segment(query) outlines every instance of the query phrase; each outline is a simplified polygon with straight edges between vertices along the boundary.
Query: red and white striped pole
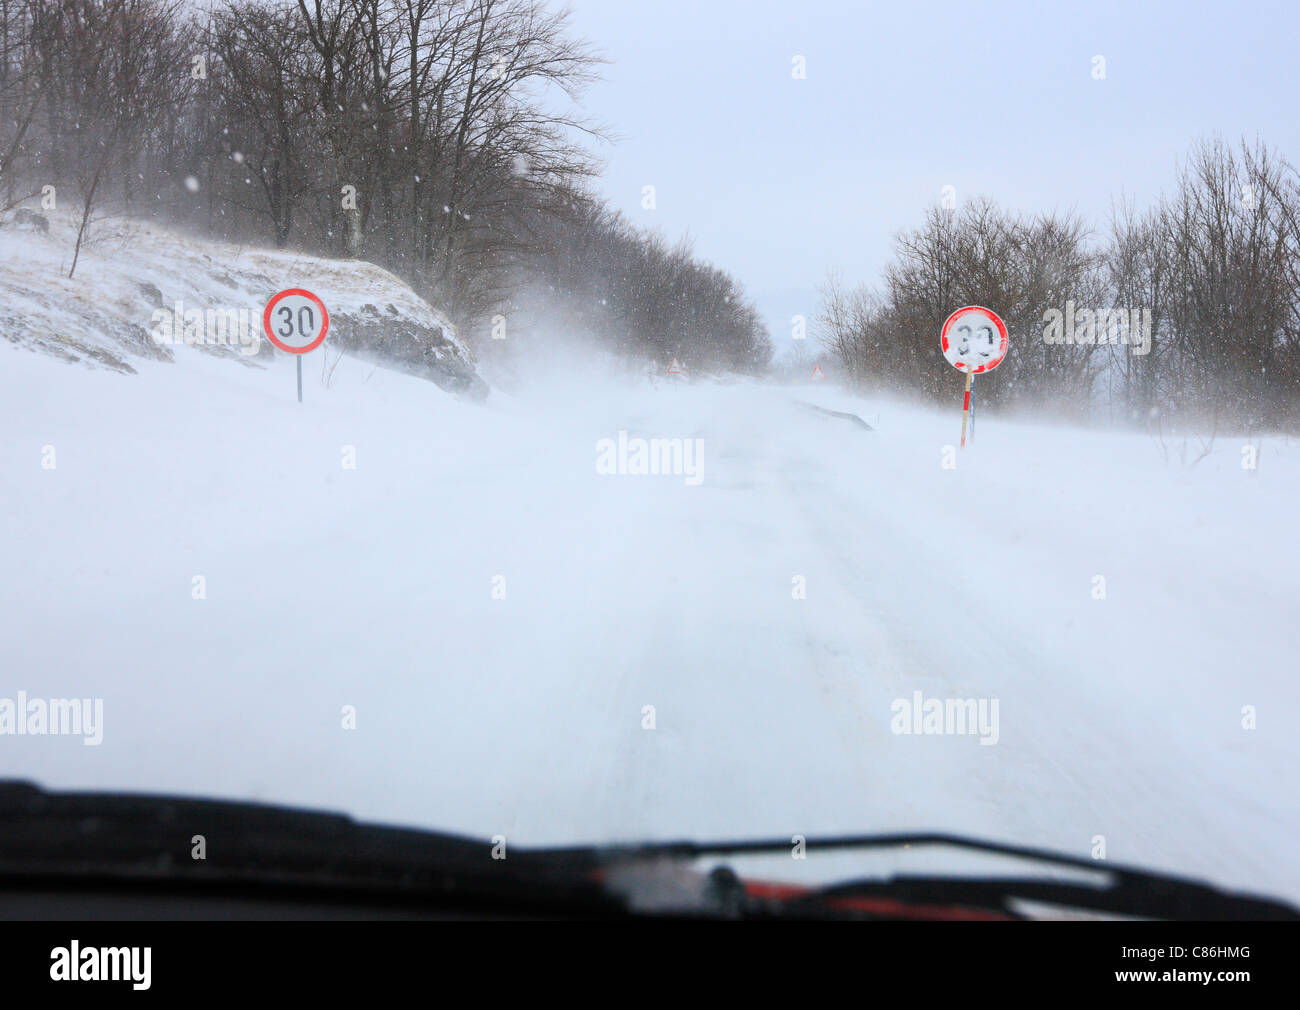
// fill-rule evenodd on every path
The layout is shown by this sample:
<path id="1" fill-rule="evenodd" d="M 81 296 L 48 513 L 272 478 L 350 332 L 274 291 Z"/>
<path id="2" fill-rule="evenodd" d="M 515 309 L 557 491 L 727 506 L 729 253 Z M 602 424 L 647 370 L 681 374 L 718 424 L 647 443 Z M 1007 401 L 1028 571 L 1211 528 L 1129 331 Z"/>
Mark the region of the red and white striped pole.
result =
<path id="1" fill-rule="evenodd" d="M 967 425 L 970 411 L 971 399 L 972 373 L 966 371 L 966 377 L 961 434 L 961 445 L 963 448 L 966 444 Z"/>
<path id="2" fill-rule="evenodd" d="M 969 439 L 973 444 L 974 431 L 976 416 L 976 385 L 974 379 L 974 372 L 971 373 L 970 394 L 970 422 Z"/>

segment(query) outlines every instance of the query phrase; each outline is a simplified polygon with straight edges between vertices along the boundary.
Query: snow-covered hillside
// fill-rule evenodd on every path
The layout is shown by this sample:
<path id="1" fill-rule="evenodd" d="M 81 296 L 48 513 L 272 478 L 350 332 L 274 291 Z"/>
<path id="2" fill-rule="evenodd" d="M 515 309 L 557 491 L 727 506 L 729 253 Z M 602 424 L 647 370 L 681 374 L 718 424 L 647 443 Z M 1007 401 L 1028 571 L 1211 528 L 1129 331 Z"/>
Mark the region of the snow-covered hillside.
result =
<path id="1" fill-rule="evenodd" d="M 55 788 L 118 788 L 280 801 L 526 844 L 609 839 L 769 836 L 897 829 L 945 829 L 1092 855 L 1104 835 L 1106 857 L 1300 899 L 1300 805 L 1296 801 L 1300 567 L 1294 528 L 1300 447 L 1266 439 L 1255 470 L 1242 469 L 1242 442 L 1226 438 L 1195 468 L 1167 462 L 1150 438 L 980 419 L 977 444 L 944 468 L 959 418 L 817 390 L 798 394 L 868 417 L 874 433 L 803 409 L 784 390 L 751 383 L 639 384 L 568 370 L 534 394 L 470 405 L 409 376 L 344 357 L 332 374 L 310 368 L 302 406 L 294 401 L 292 364 L 280 356 L 253 370 L 180 346 L 172 363 L 138 358 L 134 377 L 88 370 L 0 343 L 0 540 L 5 546 L 0 594 L 1 696 L 102 698 L 102 743 L 52 736 L 0 736 L 0 770 Z M 602 446 L 644 438 L 698 440 L 697 476 L 598 472 Z M 898 712 L 926 701 L 973 700 L 997 718 L 968 733 L 901 733 Z M 948 867 L 951 854 L 898 853 L 888 859 Z"/>
<path id="2" fill-rule="evenodd" d="M 0 335 L 14 344 L 67 360 L 130 373 L 141 359 L 170 361 L 175 346 L 194 346 L 218 356 L 263 365 L 278 353 L 262 332 L 262 313 L 270 297 L 287 288 L 308 288 L 323 300 L 330 314 L 328 353 L 346 352 L 389 363 L 451 391 L 482 398 L 488 389 L 475 372 L 473 356 L 449 322 L 393 274 L 365 261 L 330 260 L 296 253 L 206 241 L 140 221 L 109 217 L 94 223 L 70 279 L 79 221 L 71 212 L 46 213 L 26 208 L 0 218 Z"/>

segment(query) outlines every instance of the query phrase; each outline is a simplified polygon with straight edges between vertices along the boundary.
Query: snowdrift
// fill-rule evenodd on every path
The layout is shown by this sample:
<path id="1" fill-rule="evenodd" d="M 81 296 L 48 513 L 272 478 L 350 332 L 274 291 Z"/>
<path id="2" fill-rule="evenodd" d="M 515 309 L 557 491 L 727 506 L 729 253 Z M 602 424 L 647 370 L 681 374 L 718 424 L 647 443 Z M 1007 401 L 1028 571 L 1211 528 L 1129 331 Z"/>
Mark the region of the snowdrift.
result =
<path id="1" fill-rule="evenodd" d="M 26 209 L 0 217 L 0 336 L 14 344 L 71 362 L 132 374 L 137 371 L 131 360 L 174 360 L 173 348 L 182 344 L 250 365 L 266 365 L 278 352 L 262 332 L 262 312 L 270 296 L 289 287 L 308 288 L 322 298 L 331 314 L 326 353 L 343 351 L 430 380 L 444 390 L 481 399 L 489 389 L 476 372 L 474 356 L 450 323 L 396 276 L 367 261 L 337 260 L 207 241 L 136 220 L 103 220 L 93 223 L 72 278 L 68 277 L 74 254 L 77 220 L 70 212 L 39 214 Z"/>

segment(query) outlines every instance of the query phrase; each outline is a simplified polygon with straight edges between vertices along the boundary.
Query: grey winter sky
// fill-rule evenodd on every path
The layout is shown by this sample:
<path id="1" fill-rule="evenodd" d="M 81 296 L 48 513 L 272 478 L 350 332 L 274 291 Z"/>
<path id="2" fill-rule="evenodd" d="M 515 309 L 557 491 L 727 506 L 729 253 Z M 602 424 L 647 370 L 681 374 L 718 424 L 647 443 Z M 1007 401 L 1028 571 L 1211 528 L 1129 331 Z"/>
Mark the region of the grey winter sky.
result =
<path id="1" fill-rule="evenodd" d="M 1257 136 L 1290 160 L 1300 162 L 1299 2 L 925 2 L 867 3 L 850 0 L 572 0 L 574 30 L 598 45 L 612 61 L 584 104 L 624 138 L 602 152 L 608 166 L 599 188 L 634 221 L 660 227 L 672 239 L 689 232 L 699 254 L 736 274 L 764 312 L 780 352 L 788 343 L 790 315 L 816 313 L 816 290 L 830 268 L 839 268 L 850 282 L 874 281 L 889 257 L 893 233 L 917 223 L 945 185 L 955 186 L 958 202 L 980 193 L 1024 211 L 1077 209 L 1101 229 L 1121 193 L 1144 206 L 1172 187 L 1177 163 L 1195 140 L 1218 131 L 1227 139 Z M 641 209 L 642 186 L 656 186 L 657 210 Z M 806 58 L 806 80 L 790 76 L 796 54 Z M 1105 79 L 1093 79 L 1095 56 L 1105 57 Z"/>

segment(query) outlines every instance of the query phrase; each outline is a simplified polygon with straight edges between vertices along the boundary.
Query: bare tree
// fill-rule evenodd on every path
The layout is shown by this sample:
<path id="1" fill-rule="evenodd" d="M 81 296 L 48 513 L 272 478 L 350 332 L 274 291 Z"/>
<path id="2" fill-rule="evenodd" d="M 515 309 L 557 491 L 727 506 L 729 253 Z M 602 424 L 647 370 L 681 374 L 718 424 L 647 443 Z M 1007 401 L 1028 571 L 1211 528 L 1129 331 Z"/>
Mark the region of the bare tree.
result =
<path id="1" fill-rule="evenodd" d="M 307 57 L 303 27 L 293 8 L 265 8 L 251 0 L 244 0 L 218 13 L 214 26 L 214 48 L 218 58 L 220 118 L 227 123 L 226 142 L 237 167 L 233 174 L 255 188 L 262 200 L 255 205 L 242 195 L 230 197 L 236 205 L 264 213 L 270 222 L 276 247 L 284 248 L 293 234 L 296 211 L 311 182 L 310 163 L 315 155 L 320 106 L 320 91 L 302 85 L 313 78 L 318 66 Z"/>
<path id="2" fill-rule="evenodd" d="M 835 274 L 825 284 L 818 331 L 850 379 L 864 385 L 907 390 L 932 399 L 947 396 L 952 392 L 952 370 L 942 356 L 938 338 L 943 322 L 956 308 L 976 303 L 994 309 L 1006 322 L 1012 337 L 1007 357 L 981 395 L 990 403 L 1051 403 L 1054 408 L 1081 415 L 1087 411 L 1100 360 L 1095 343 L 1067 344 L 1045 340 L 1044 313 L 1074 300 L 1085 306 L 1096 304 L 1102 290 L 1098 257 L 1087 245 L 1088 228 L 1075 216 L 1042 215 L 1026 218 L 1008 212 L 981 198 L 958 212 L 934 206 L 920 228 L 899 234 L 895 242 L 895 258 L 886 269 L 882 293 L 847 289 Z"/>
<path id="3" fill-rule="evenodd" d="M 0 210 L 7 210 L 33 196 L 38 189 L 20 190 L 18 184 L 20 159 L 25 152 L 25 141 L 41 106 L 38 71 L 39 59 L 36 34 L 46 22 L 38 0 L 0 0 L 0 184 L 5 188 Z"/>
<path id="4" fill-rule="evenodd" d="M 1264 146 L 1242 144 L 1237 153 L 1217 138 L 1198 145 L 1179 175 L 1177 192 L 1161 206 L 1160 231 L 1169 263 L 1171 296 L 1166 310 L 1173 352 L 1165 359 L 1166 383 L 1178 398 L 1168 405 L 1183 414 L 1218 418 L 1225 410 L 1234 424 L 1251 430 L 1280 422 L 1296 392 L 1293 364 L 1297 326 L 1296 256 L 1294 191 L 1284 184 L 1284 167 Z"/>
<path id="5" fill-rule="evenodd" d="M 126 155 L 143 142 L 170 103 L 184 98 L 185 81 L 175 28 L 179 0 L 51 0 L 41 11 L 38 29 L 33 36 L 47 116 L 47 167 L 68 172 L 78 194 L 81 212 L 70 277 L 75 271 L 94 209 L 113 170 L 120 169 Z"/>

